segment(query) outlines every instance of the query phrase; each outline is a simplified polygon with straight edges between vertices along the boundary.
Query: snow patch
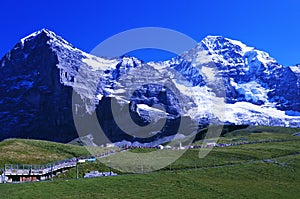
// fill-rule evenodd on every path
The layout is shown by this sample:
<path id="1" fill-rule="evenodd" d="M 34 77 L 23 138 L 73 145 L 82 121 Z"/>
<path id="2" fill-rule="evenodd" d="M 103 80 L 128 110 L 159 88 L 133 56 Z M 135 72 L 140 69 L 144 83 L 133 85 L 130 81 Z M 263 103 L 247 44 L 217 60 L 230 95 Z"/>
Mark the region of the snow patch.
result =
<path id="1" fill-rule="evenodd" d="M 227 40 L 233 44 L 241 47 L 243 54 L 244 54 L 249 51 L 251 51 L 255 48 L 254 47 L 250 47 L 241 42 L 237 40 L 234 40 L 226 38 L 226 40 Z"/>
<path id="2" fill-rule="evenodd" d="M 103 95 L 99 94 L 97 94 L 97 99 L 100 101 L 102 99 Z"/>
<path id="3" fill-rule="evenodd" d="M 290 68 L 294 73 L 299 74 L 300 74 L 300 66 L 290 66 Z"/>
<path id="4" fill-rule="evenodd" d="M 241 84 L 237 84 L 232 77 L 231 79 L 230 77 L 230 81 L 231 85 L 241 94 L 244 95 L 246 100 L 249 101 L 257 102 L 259 101 L 268 102 L 268 95 L 267 95 L 270 90 L 268 89 L 266 89 L 257 82 L 256 81 L 252 81 L 245 83 Z"/>
<path id="5" fill-rule="evenodd" d="M 204 74 L 208 81 L 209 82 L 214 82 L 216 79 L 216 74 L 217 72 L 215 68 L 207 67 L 208 66 L 203 66 L 201 69 L 201 73 Z"/>
<path id="6" fill-rule="evenodd" d="M 91 67 L 92 67 L 93 70 L 107 70 L 111 68 L 116 65 L 120 61 L 113 59 L 106 59 L 98 57 L 84 53 L 84 54 L 86 57 L 87 58 L 83 58 L 82 61 Z"/>

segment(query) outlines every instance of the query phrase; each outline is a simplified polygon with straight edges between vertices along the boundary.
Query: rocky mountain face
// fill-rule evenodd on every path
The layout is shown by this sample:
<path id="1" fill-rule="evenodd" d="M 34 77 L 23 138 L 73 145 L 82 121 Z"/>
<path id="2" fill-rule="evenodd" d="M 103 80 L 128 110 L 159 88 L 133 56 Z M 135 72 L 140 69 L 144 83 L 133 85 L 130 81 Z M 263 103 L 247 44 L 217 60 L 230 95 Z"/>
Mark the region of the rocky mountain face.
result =
<path id="1" fill-rule="evenodd" d="M 120 142 L 124 141 L 157 144 L 174 137 L 180 127 L 183 137 L 196 131 L 198 127 L 212 123 L 222 124 L 287 126 L 292 127 L 300 127 L 300 65 L 284 67 L 266 53 L 245 45 L 241 42 L 217 36 L 209 36 L 205 38 L 194 48 L 168 61 L 146 63 L 133 57 L 107 58 L 93 56 L 74 47 L 66 41 L 49 30 L 43 29 L 24 38 L 0 60 L 0 139 L 15 137 L 41 139 L 63 142 L 67 142 L 81 135 L 94 135 L 99 144 L 107 139 L 113 142 Z M 107 138 L 96 134 L 99 125 Z M 98 121 L 96 125 L 93 118 L 97 118 Z M 85 124 L 79 126 L 76 121 Z"/>

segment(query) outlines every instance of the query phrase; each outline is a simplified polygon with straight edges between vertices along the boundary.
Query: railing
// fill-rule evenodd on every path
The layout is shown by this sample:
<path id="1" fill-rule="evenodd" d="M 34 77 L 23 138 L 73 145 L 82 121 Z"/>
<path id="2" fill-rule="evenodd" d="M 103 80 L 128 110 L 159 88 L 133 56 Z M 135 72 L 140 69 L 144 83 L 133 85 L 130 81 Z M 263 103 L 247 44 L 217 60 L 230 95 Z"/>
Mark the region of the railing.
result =
<path id="1" fill-rule="evenodd" d="M 114 150 L 106 151 L 100 154 L 94 156 L 86 157 L 73 158 L 43 165 L 39 164 L 6 164 L 4 165 L 3 174 L 6 176 L 44 176 L 52 174 L 59 170 L 66 169 L 74 167 L 76 167 L 77 161 L 78 161 L 83 158 L 84 159 L 88 161 L 91 159 L 95 160 L 99 158 L 103 158 L 118 152 L 120 152 L 128 149 L 117 149 L 119 150 Z"/>
<path id="2" fill-rule="evenodd" d="M 56 162 L 44 165 L 37 165 L 21 164 L 23 165 L 15 164 L 5 164 L 4 171 L 4 175 L 36 175 L 36 176 L 40 175 L 44 175 L 48 174 L 52 172 L 55 172 L 62 169 L 74 167 L 76 166 L 77 159 L 76 158 L 72 158 L 72 159 L 61 161 Z"/>

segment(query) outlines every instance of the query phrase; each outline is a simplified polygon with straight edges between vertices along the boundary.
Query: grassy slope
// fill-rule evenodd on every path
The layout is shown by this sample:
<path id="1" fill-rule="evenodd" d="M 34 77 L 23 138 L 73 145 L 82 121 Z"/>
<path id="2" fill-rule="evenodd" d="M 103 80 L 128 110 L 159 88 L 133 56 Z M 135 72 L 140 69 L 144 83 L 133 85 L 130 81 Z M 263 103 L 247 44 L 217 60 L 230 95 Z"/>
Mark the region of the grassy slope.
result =
<path id="1" fill-rule="evenodd" d="M 16 139 L 8 139 L 0 142 L 0 162 L 1 166 L 6 163 L 6 164 L 10 163 L 15 164 L 44 164 L 52 162 L 59 160 L 63 160 L 69 158 L 76 157 L 89 154 L 88 150 L 84 147 L 74 146 L 73 145 L 57 143 L 45 141 L 30 140 Z"/>
<path id="2" fill-rule="evenodd" d="M 300 157 L 299 155 L 290 160 L 290 166 L 283 168 L 277 165 L 266 163 L 258 163 L 229 167 L 171 172 L 159 172 L 148 174 L 143 174 L 127 175 L 105 178 L 85 179 L 62 181 L 46 182 L 22 184 L 12 185 L 14 184 L 0 185 L 0 191 L 3 196 L 10 196 L 10 198 L 106 198 L 206 198 L 299 198 L 300 170 L 294 168 L 299 168 L 300 164 Z"/>
<path id="3" fill-rule="evenodd" d="M 300 152 L 300 138 L 291 136 L 297 130 L 288 130 L 284 129 L 278 130 L 264 128 L 260 133 L 239 132 L 231 135 L 226 135 L 223 139 L 228 141 L 241 137 L 255 140 L 266 139 L 294 139 L 296 140 L 285 142 L 278 142 L 262 143 L 213 149 L 211 153 L 203 159 L 198 159 L 198 149 L 189 150 L 180 158 L 176 162 L 172 163 L 172 172 L 164 171 L 146 174 L 122 175 L 114 177 L 89 179 L 69 180 L 57 179 L 52 182 L 46 182 L 19 184 L 15 185 L 11 184 L 1 184 L 0 187 L 1 198 L 36 198 L 127 198 L 140 198 L 144 196 L 148 198 L 225 198 L 299 198 L 300 194 L 298 190 L 300 183 L 300 155 L 287 156 L 296 152 Z M 17 161 L 19 157 L 23 161 L 33 159 L 32 161 L 46 161 L 48 157 L 38 158 L 38 159 L 30 155 L 30 151 L 22 155 L 21 151 L 20 143 L 27 145 L 34 148 L 34 152 L 39 152 L 59 157 L 66 157 L 88 153 L 83 147 L 36 141 L 18 140 L 9 140 L 1 143 L 0 144 L 1 163 L 3 160 L 1 155 L 5 155 L 5 146 L 10 146 L 10 150 L 14 151 L 18 154 L 10 161 Z M 109 169 L 99 162 L 86 164 L 81 166 L 80 175 L 89 170 L 105 170 Z M 283 167 L 277 164 L 271 163 L 265 163 L 260 160 L 272 158 L 277 161 L 286 165 Z M 69 178 L 75 176 L 75 168 L 70 171 L 60 176 L 60 178 Z M 232 163 L 236 165 L 232 166 L 228 166 L 212 168 L 214 166 L 226 165 Z M 197 170 L 183 170 L 187 168 L 193 169 L 196 161 Z M 137 149 L 137 152 L 147 152 L 147 149 Z M 11 157 L 4 156 L 8 159 Z"/>
<path id="4" fill-rule="evenodd" d="M 276 139 L 291 139 L 296 137 L 292 136 L 295 133 L 300 132 L 300 128 L 289 128 L 281 127 L 261 126 L 250 126 L 249 128 L 236 130 L 232 132 L 225 134 L 219 141 L 234 140 L 241 138 L 245 138 L 251 141 L 267 139 L 273 140 Z"/>

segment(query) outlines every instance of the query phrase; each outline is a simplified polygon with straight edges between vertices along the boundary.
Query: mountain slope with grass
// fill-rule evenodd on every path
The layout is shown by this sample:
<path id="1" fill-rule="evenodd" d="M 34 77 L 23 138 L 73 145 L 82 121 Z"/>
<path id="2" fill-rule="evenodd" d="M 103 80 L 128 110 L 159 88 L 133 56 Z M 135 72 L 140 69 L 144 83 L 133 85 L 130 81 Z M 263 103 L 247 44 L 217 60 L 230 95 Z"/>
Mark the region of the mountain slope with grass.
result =
<path id="1" fill-rule="evenodd" d="M 300 180 L 300 137 L 292 135 L 300 129 L 269 127 L 254 127 L 247 129 L 240 129 L 220 138 L 220 143 L 226 141 L 241 143 L 245 141 L 240 139 L 242 137 L 249 140 L 256 141 L 269 139 L 270 142 L 263 143 L 243 144 L 234 146 L 214 148 L 205 158 L 198 158 L 199 149 L 190 149 L 176 161 L 159 171 L 148 173 L 132 174 L 122 174 L 111 177 L 85 179 L 81 178 L 84 173 L 92 170 L 109 171 L 108 167 L 99 162 L 93 162 L 79 165 L 79 179 L 75 179 L 77 169 L 73 168 L 65 173 L 56 176 L 53 181 L 17 184 L 0 184 L 1 196 L 5 198 L 25 198 L 29 197 L 42 198 L 124 198 L 196 198 L 208 198 L 300 198 L 299 190 Z M 81 147 L 40 141 L 14 140 L 8 140 L 0 143 L 0 151 L 7 146 L 12 150 L 19 151 L 18 146 L 21 142 L 26 148 L 37 147 L 39 151 L 46 150 L 45 155 L 52 154 L 58 154 L 62 146 L 66 151 L 59 153 L 65 157 L 75 154 L 82 154 Z M 132 152 L 143 153 L 149 152 L 154 149 L 133 149 Z M 36 161 L 33 156 L 28 156 L 28 160 Z M 141 163 L 133 159 L 127 161 Z M 37 151 L 29 151 L 29 155 Z M 146 163 L 143 170 L 147 169 Z M 172 152 L 178 153 L 177 149 Z M 15 150 L 13 146 L 17 146 Z"/>
<path id="2" fill-rule="evenodd" d="M 84 147 L 77 146 L 52 142 L 37 140 L 12 139 L 10 139 L 0 142 L 0 165 L 7 164 L 45 164 L 60 160 L 68 159 L 74 157 L 86 156 L 89 155 L 88 150 Z"/>

